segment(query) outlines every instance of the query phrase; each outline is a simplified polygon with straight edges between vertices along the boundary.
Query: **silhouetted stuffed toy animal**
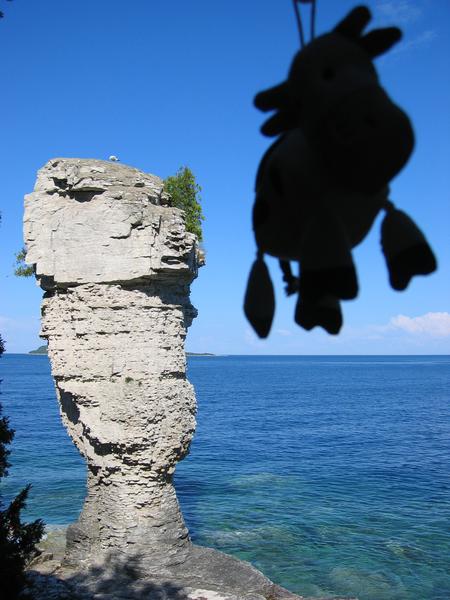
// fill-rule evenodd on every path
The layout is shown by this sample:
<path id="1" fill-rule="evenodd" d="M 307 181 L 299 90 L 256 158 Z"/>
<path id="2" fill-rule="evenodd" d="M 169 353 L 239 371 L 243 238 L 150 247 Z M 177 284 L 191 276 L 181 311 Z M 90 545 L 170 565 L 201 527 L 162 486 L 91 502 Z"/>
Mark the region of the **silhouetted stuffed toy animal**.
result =
<path id="1" fill-rule="evenodd" d="M 392 102 L 380 85 L 372 59 L 386 51 L 402 37 L 399 28 L 376 29 L 361 35 L 372 16 L 366 7 L 357 7 L 332 32 L 314 39 L 295 56 L 286 81 L 257 95 L 254 103 L 261 111 L 276 110 L 275 114 L 264 123 L 261 131 L 268 136 L 281 135 L 262 158 L 256 178 L 256 198 L 253 211 L 253 224 L 258 252 L 249 277 L 244 306 L 245 315 L 260 338 L 269 335 L 275 308 L 274 291 L 268 270 L 263 259 L 264 252 L 279 258 L 288 294 L 299 292 L 294 321 L 307 330 L 319 325 L 330 333 L 337 334 L 343 324 L 339 300 L 356 298 L 358 290 L 357 277 L 350 250 L 364 239 L 381 208 L 386 211 L 381 230 L 381 241 L 392 288 L 403 291 L 414 275 L 432 273 L 436 268 L 436 260 L 424 236 L 411 219 L 390 202 L 388 183 L 408 161 L 414 146 L 413 130 L 406 114 Z M 289 261 L 297 261 L 300 267 L 299 279 L 292 275 Z"/>

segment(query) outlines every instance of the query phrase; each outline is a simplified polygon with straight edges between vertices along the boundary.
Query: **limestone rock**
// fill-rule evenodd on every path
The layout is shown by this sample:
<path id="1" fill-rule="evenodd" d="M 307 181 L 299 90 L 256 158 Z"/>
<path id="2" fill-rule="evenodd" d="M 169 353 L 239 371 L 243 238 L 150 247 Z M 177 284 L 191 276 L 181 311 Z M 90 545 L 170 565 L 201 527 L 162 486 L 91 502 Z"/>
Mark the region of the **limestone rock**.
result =
<path id="1" fill-rule="evenodd" d="M 36 265 L 36 275 L 43 289 L 59 289 L 86 283 L 132 283 L 169 276 L 174 272 L 177 279 L 184 279 L 188 284 L 196 275 L 196 237 L 185 231 L 182 210 L 167 207 L 169 198 L 163 191 L 163 183 L 159 178 L 120 164 L 96 160 L 56 159 L 49 162 L 39 172 L 34 192 L 25 198 L 24 234 L 27 246 L 27 262 Z"/>
<path id="2" fill-rule="evenodd" d="M 187 329 L 196 313 L 189 300 L 189 284 L 197 274 L 195 235 L 185 232 L 183 211 L 168 207 L 161 179 L 129 167 L 97 160 L 54 159 L 39 172 L 34 192 L 26 197 L 24 226 L 28 263 L 35 264 L 37 279 L 46 292 L 42 307 L 42 336 L 48 340 L 48 351 L 63 421 L 79 451 L 85 456 L 88 464 L 88 495 L 78 522 L 68 529 L 65 563 L 90 565 L 103 560 L 113 551 L 121 556 L 138 555 L 158 568 L 168 564 L 182 562 L 189 548 L 188 533 L 180 513 L 172 480 L 176 463 L 187 454 L 195 428 L 195 394 L 186 378 L 184 342 Z"/>

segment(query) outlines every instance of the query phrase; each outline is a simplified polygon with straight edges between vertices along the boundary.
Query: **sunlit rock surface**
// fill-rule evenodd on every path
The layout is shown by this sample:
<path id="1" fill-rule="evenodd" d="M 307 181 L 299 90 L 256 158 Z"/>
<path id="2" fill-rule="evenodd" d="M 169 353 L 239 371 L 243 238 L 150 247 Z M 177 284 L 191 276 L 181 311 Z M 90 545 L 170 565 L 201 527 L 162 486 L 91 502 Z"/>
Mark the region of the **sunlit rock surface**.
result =
<path id="1" fill-rule="evenodd" d="M 79 521 L 69 529 L 65 563 L 70 564 L 88 564 L 102 560 L 112 552 L 124 557 L 137 554 L 158 567 L 182 562 L 189 547 L 188 533 L 180 513 L 172 481 L 175 464 L 187 454 L 194 431 L 196 403 L 192 386 L 186 381 L 184 342 L 187 329 L 196 313 L 189 300 L 189 285 L 197 273 L 195 236 L 185 232 L 182 211 L 168 207 L 160 179 L 125 166 L 96 160 L 56 159 L 48 163 L 39 173 L 34 192 L 26 197 L 25 232 L 28 262 L 36 265 L 36 278 L 46 292 L 42 307 L 42 336 L 48 339 L 48 351 L 63 421 L 74 442 L 88 462 L 88 495 Z"/>

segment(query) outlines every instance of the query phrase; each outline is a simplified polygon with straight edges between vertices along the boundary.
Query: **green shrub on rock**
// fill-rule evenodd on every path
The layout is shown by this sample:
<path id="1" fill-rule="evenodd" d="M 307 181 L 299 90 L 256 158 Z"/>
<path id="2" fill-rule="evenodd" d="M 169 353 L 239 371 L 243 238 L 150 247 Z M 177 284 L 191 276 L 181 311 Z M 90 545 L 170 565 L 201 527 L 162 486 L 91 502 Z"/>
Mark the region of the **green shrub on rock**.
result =
<path id="1" fill-rule="evenodd" d="M 30 485 L 27 485 L 5 508 L 0 497 L 0 596 L 9 600 L 15 600 L 19 595 L 25 583 L 25 576 L 24 572 L 27 561 L 36 553 L 36 545 L 40 540 L 44 532 L 44 524 L 41 518 L 31 523 L 22 524 L 20 513 L 25 507 Z M 10 451 L 7 447 L 11 442 L 14 436 L 14 431 L 10 428 L 8 417 L 2 417 L 2 409 L 0 404 L 0 479 L 8 475 L 8 469 L 10 465 L 8 459 Z M 4 343 L 0 336 L 0 357 L 4 351 Z"/>
<path id="2" fill-rule="evenodd" d="M 19 277 L 23 277 L 27 278 L 34 275 L 34 267 L 30 266 L 25 263 L 26 249 L 22 248 L 20 251 L 15 254 L 15 263 L 14 274 Z"/>
<path id="3" fill-rule="evenodd" d="M 186 166 L 179 169 L 176 174 L 165 179 L 164 184 L 164 190 L 171 196 L 171 205 L 184 211 L 186 222 L 186 230 L 196 235 L 199 241 L 203 240 L 202 229 L 202 223 L 204 217 L 200 203 L 200 196 L 201 188 L 197 183 L 194 175 L 190 169 Z"/>

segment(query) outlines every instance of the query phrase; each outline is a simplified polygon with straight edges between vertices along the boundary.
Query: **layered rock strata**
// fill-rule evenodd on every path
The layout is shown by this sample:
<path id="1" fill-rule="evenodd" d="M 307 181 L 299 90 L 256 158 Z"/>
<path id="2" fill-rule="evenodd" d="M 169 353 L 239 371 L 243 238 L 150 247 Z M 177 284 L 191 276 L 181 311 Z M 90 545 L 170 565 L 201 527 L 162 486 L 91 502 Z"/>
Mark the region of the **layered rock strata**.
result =
<path id="1" fill-rule="evenodd" d="M 189 300 L 190 284 L 197 274 L 198 258 L 196 238 L 185 230 L 183 211 L 170 207 L 160 179 L 119 164 L 95 160 L 53 159 L 40 170 L 34 192 L 26 196 L 24 228 L 28 263 L 35 265 L 36 279 L 45 292 L 42 307 L 42 336 L 48 340 L 48 352 L 64 425 L 88 465 L 88 492 L 80 519 L 68 528 L 66 549 L 62 563 L 51 567 L 52 578 L 39 582 L 41 592 L 35 596 L 47 598 L 56 581 L 65 581 L 71 590 L 83 590 L 83 597 L 128 598 L 197 598 L 263 599 L 298 598 L 269 581 L 252 566 L 211 549 L 193 546 L 183 520 L 172 482 L 175 465 L 187 454 L 195 427 L 195 394 L 185 375 L 186 363 L 184 345 L 186 332 L 196 312 Z"/>
<path id="2" fill-rule="evenodd" d="M 63 421 L 72 439 L 88 463 L 88 495 L 78 523 L 69 528 L 65 562 L 76 564 L 100 561 L 113 551 L 119 555 L 137 555 L 157 566 L 183 562 L 189 545 L 188 533 L 179 509 L 172 481 L 176 463 L 186 455 L 195 429 L 195 396 L 191 385 L 186 379 L 184 342 L 187 329 L 196 313 L 189 300 L 189 285 L 197 274 L 196 237 L 185 231 L 182 211 L 169 207 L 160 179 L 125 166 L 96 160 L 55 159 L 40 170 L 34 192 L 25 198 L 25 236 L 28 262 L 35 265 L 37 280 L 45 292 L 42 308 L 42 336 L 48 340 L 48 351 Z"/>

